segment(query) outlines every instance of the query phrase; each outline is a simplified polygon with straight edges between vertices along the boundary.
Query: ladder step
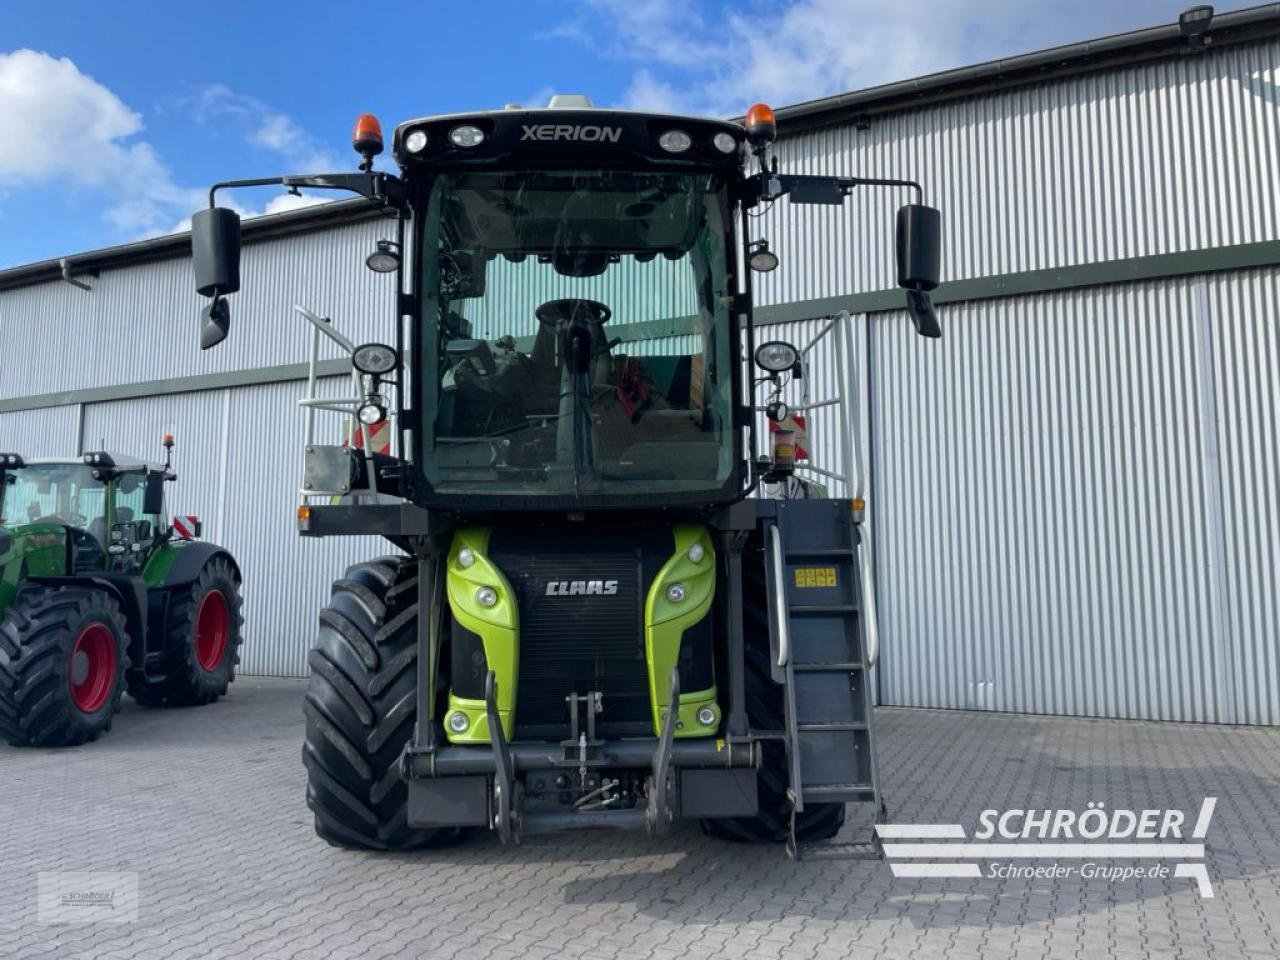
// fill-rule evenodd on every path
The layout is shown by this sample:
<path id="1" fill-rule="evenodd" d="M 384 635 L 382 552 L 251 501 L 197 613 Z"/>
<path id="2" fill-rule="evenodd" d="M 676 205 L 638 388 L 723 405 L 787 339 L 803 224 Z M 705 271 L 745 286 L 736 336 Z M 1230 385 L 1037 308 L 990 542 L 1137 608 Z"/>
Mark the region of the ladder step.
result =
<path id="1" fill-rule="evenodd" d="M 799 722 L 796 728 L 798 732 L 828 732 L 859 731 L 868 729 L 866 722 L 856 721 L 844 721 L 840 722 Z"/>
<path id="2" fill-rule="evenodd" d="M 791 604 L 788 611 L 793 615 L 810 615 L 843 613 L 853 613 L 858 611 L 857 605 L 851 604 L 823 605 L 811 605 Z"/>
<path id="3" fill-rule="evenodd" d="M 784 558 L 789 560 L 796 557 L 813 558 L 829 557 L 834 558 L 850 558 L 854 553 L 846 548 L 784 548 Z"/>
<path id="4" fill-rule="evenodd" d="M 883 851 L 877 842 L 853 842 L 823 841 L 795 844 L 789 839 L 787 845 L 787 853 L 792 859 L 801 861 L 832 860 L 883 860 Z"/>
<path id="5" fill-rule="evenodd" d="M 802 789 L 802 794 L 805 801 L 845 802 L 854 802 L 874 800 L 874 787 L 869 783 L 824 783 L 820 784 L 805 784 Z"/>
<path id="6" fill-rule="evenodd" d="M 863 666 L 861 662 L 851 662 L 831 662 L 793 663 L 794 672 L 812 673 L 819 672 L 847 672 L 855 670 L 861 670 Z"/>

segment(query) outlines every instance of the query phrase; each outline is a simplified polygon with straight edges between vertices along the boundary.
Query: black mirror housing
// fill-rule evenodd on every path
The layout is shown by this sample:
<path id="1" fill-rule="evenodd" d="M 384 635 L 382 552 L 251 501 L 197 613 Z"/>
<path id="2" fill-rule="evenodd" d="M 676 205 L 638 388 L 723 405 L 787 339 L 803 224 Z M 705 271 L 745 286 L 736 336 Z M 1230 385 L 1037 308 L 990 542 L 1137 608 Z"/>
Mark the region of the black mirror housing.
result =
<path id="1" fill-rule="evenodd" d="M 224 297 L 218 296 L 201 311 L 202 321 L 200 343 L 201 350 L 206 350 L 222 342 L 228 336 L 230 324 L 230 311 L 228 302 Z"/>
<path id="2" fill-rule="evenodd" d="M 898 211 L 896 230 L 897 280 L 899 286 L 907 289 L 929 291 L 938 285 L 940 277 L 941 241 L 941 215 L 938 209 L 919 204 L 902 206 Z"/>
<path id="3" fill-rule="evenodd" d="M 241 245 L 240 218 L 236 212 L 228 208 L 213 207 L 201 210 L 192 216 L 192 259 L 197 292 L 204 296 L 215 297 L 236 292 L 240 285 L 239 269 Z"/>
<path id="4" fill-rule="evenodd" d="M 161 473 L 147 473 L 142 512 L 146 515 L 158 515 L 163 512 L 164 504 L 164 489 L 165 475 Z"/>

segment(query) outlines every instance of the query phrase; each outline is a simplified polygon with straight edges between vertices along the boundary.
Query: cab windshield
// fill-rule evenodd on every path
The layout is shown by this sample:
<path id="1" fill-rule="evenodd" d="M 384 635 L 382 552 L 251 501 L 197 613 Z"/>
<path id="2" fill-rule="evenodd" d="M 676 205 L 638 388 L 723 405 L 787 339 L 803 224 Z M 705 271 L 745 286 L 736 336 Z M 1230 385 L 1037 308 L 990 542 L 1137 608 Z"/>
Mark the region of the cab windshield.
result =
<path id="1" fill-rule="evenodd" d="M 732 400 L 734 363 L 728 308 L 730 216 L 723 180 L 712 174 L 598 171 L 470 172 L 436 177 L 428 195 L 422 238 L 424 319 L 437 336 L 426 338 L 425 477 L 438 494 L 546 496 L 573 498 L 705 493 L 712 497 L 735 477 Z"/>
<path id="2" fill-rule="evenodd" d="M 2 474 L 3 481 L 0 485 L 0 524 L 9 526 L 40 522 L 47 522 L 87 529 L 96 523 L 100 528 L 104 523 L 106 504 L 106 485 L 93 477 L 93 467 L 76 464 L 34 464 L 23 468 Z"/>

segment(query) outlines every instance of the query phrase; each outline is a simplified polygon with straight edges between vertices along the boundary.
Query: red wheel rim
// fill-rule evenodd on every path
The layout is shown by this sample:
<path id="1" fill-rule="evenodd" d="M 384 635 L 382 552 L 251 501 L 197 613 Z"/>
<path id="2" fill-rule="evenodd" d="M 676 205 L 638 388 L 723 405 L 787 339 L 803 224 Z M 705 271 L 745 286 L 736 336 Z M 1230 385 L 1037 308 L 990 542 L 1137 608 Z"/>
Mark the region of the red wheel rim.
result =
<path id="1" fill-rule="evenodd" d="M 95 713 L 109 700 L 115 683 L 118 658 L 115 637 L 105 624 L 98 622 L 87 625 L 78 636 L 71 652 L 68 675 L 68 683 L 73 701 L 78 709 L 85 713 Z"/>
<path id="2" fill-rule="evenodd" d="M 196 630 L 196 659 L 202 669 L 212 672 L 220 666 L 228 648 L 230 632 L 230 617 L 228 604 L 225 596 L 220 590 L 210 590 L 202 599 L 197 613 Z"/>

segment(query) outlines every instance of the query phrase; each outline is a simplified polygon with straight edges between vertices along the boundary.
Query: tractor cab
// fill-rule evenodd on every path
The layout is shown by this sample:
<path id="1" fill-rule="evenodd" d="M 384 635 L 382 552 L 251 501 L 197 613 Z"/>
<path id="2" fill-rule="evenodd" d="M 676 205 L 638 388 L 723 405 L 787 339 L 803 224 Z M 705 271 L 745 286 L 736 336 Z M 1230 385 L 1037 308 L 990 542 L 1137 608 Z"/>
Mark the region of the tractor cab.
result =
<path id="1" fill-rule="evenodd" d="M 36 459 L 28 461 L 15 454 L 0 455 L 0 525 L 18 536 L 35 537 L 37 546 L 52 534 L 60 542 L 65 535 L 73 571 L 107 570 L 137 572 L 166 529 L 164 522 L 163 482 L 176 478 L 164 465 L 152 464 L 117 454 L 99 451 L 85 454 L 81 459 Z"/>

